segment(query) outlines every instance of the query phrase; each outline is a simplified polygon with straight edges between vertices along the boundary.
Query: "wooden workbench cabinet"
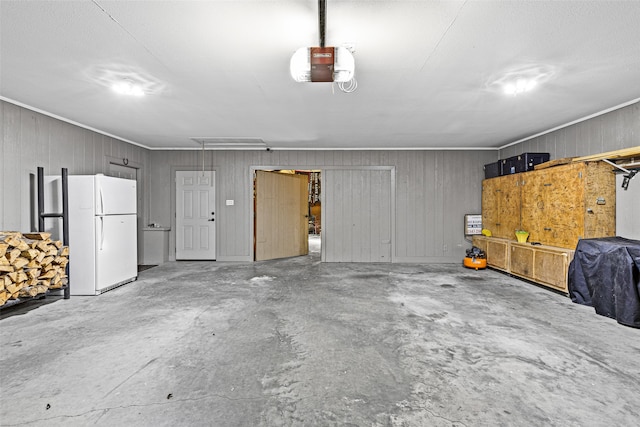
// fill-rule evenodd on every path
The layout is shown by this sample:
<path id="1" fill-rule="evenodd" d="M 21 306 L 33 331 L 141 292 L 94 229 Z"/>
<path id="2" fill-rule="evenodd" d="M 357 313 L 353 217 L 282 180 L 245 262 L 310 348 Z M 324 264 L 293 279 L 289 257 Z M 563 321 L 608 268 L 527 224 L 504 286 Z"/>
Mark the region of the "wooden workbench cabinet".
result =
<path id="1" fill-rule="evenodd" d="M 483 180 L 482 206 L 483 227 L 491 231 L 493 237 L 515 240 L 515 230 L 522 229 L 529 232 L 529 241 L 573 250 L 580 239 L 615 236 L 615 176 L 611 171 L 611 166 L 603 162 L 577 162 L 545 169 Z"/>
<path id="2" fill-rule="evenodd" d="M 532 245 L 528 243 L 520 243 L 506 239 L 481 236 L 473 236 L 473 245 L 485 251 L 487 259 L 487 264 L 491 267 L 540 284 L 568 294 L 568 267 L 574 255 L 574 250 L 550 246 L 538 245 Z"/>

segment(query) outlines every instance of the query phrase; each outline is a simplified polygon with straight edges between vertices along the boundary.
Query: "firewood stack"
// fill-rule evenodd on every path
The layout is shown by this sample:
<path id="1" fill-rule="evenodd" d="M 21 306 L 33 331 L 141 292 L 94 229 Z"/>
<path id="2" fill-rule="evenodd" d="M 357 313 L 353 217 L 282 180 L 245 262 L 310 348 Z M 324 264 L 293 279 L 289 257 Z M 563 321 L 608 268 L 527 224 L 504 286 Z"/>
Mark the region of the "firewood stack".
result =
<path id="1" fill-rule="evenodd" d="M 50 289 L 59 289 L 68 283 L 65 267 L 68 263 L 69 251 L 67 246 L 63 246 L 61 241 L 50 240 L 51 234 L 43 232 L 39 233 L 31 233 L 9 232 L 0 231 L 0 306 L 4 305 L 7 301 L 13 299 L 33 297 L 46 292 Z"/>

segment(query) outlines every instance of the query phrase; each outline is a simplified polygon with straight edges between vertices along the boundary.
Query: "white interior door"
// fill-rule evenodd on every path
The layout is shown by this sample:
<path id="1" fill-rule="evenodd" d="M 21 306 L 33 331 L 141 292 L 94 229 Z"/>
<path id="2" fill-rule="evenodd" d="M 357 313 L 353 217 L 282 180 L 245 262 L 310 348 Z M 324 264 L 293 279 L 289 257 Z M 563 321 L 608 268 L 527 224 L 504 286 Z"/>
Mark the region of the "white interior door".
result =
<path id="1" fill-rule="evenodd" d="M 215 171 L 176 171 L 176 260 L 215 260 L 216 256 L 215 247 L 216 236 L 215 219 Z"/>

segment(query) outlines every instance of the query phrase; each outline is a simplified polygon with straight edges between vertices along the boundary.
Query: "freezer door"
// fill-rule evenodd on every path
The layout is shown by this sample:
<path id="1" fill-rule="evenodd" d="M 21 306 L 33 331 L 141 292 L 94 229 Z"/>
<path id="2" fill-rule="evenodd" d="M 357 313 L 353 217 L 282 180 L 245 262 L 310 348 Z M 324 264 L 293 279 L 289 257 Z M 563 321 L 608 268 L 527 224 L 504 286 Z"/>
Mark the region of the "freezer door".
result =
<path id="1" fill-rule="evenodd" d="M 136 181 L 100 175 L 95 175 L 95 197 L 96 215 L 131 214 L 135 214 L 137 210 L 136 207 Z"/>
<path id="2" fill-rule="evenodd" d="M 96 227 L 96 289 L 98 293 L 119 284 L 134 280 L 137 275 L 137 248 L 136 225 L 136 215 L 108 215 L 95 217 Z"/>

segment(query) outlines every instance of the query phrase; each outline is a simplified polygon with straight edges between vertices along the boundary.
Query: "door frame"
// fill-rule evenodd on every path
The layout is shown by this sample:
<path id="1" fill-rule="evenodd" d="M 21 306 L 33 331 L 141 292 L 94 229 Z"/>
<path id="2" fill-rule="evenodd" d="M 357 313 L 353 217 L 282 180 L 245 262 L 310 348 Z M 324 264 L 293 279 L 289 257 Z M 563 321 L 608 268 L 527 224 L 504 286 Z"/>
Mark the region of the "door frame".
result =
<path id="1" fill-rule="evenodd" d="M 169 261 L 176 261 L 176 216 L 177 212 L 176 205 L 176 185 L 177 171 L 202 171 L 203 167 L 193 166 L 171 166 L 170 205 L 170 218 L 171 228 L 169 234 Z M 215 201 L 214 211 L 217 213 L 221 210 L 218 209 L 219 200 L 218 193 L 218 175 L 216 167 L 205 167 L 204 171 L 212 171 L 216 177 L 214 181 Z M 218 243 L 219 238 L 216 225 L 215 241 L 216 249 L 216 258 L 218 258 L 218 253 L 219 247 Z M 216 222 L 219 222 L 220 215 L 216 214 Z"/>
<path id="2" fill-rule="evenodd" d="M 255 231 L 254 227 L 255 219 L 255 215 L 253 203 L 254 193 L 254 175 L 256 170 L 319 170 L 322 177 L 327 170 L 386 170 L 390 171 L 390 177 L 391 229 L 391 256 L 390 263 L 395 263 L 396 233 L 396 166 L 329 166 L 307 165 L 285 165 L 251 165 L 248 174 L 249 190 L 246 202 L 249 210 L 249 239 L 248 243 L 250 250 L 250 258 L 252 261 L 255 257 L 253 241 Z M 325 212 L 325 203 L 323 203 L 326 193 L 323 185 L 320 199 L 321 201 L 321 217 L 326 219 Z M 326 262 L 325 245 L 321 245 L 321 262 Z M 321 242 L 324 237 L 324 225 L 320 232 Z M 175 211 L 173 217 L 175 220 Z"/>

